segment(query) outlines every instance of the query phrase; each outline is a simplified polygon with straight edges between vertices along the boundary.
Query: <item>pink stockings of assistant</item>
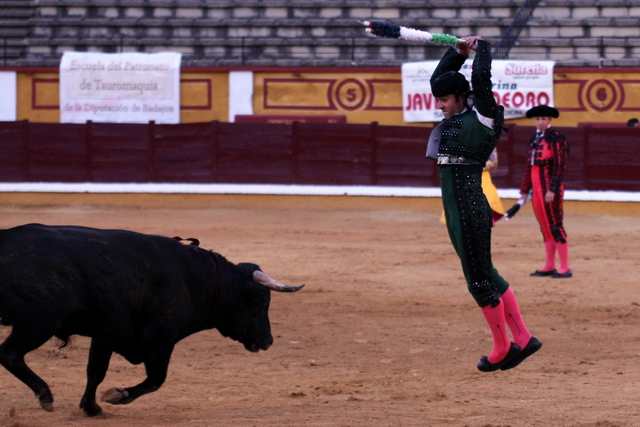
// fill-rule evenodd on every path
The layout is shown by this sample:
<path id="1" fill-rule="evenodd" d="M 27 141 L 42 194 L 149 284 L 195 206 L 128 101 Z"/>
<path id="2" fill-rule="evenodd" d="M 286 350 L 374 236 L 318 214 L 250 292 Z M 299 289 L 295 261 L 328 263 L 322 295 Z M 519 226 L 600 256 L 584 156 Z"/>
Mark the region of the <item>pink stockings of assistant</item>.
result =
<path id="1" fill-rule="evenodd" d="M 560 273 L 564 273 L 570 269 L 568 258 L 568 242 L 562 243 L 552 240 L 545 241 L 546 263 L 542 270 L 543 271 L 550 271 L 555 270 L 556 260 L 556 253 L 557 251 L 560 261 L 560 269 L 557 271 Z"/>

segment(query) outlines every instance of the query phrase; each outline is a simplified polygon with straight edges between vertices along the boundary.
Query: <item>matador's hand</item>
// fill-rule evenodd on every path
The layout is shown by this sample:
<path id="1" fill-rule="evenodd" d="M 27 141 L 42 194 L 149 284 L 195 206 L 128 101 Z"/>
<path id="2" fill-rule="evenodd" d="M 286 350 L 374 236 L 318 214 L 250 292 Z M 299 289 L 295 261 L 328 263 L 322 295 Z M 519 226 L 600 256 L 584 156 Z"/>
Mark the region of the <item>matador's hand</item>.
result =
<path id="1" fill-rule="evenodd" d="M 458 51 L 461 55 L 468 56 L 471 50 L 477 51 L 478 45 L 478 40 L 483 39 L 479 36 L 468 36 L 466 37 L 458 38 L 462 41 L 456 46 Z"/>
<path id="2" fill-rule="evenodd" d="M 547 191 L 545 195 L 545 203 L 550 203 L 554 200 L 555 196 L 555 193 L 550 191 Z"/>

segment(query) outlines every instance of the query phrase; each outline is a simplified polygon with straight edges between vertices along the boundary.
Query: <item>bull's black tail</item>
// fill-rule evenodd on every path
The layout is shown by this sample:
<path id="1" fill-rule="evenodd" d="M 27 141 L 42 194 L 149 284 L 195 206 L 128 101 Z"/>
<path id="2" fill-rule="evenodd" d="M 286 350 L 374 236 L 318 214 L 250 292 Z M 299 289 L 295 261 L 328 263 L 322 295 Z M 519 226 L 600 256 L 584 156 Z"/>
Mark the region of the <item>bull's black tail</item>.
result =
<path id="1" fill-rule="evenodd" d="M 12 324 L 9 319 L 3 316 L 1 312 L 0 315 L 0 325 L 11 326 Z"/>
<path id="2" fill-rule="evenodd" d="M 0 310 L 0 325 L 3 325 L 8 326 L 12 325 L 11 321 L 5 316 L 4 316 L 2 312 Z"/>

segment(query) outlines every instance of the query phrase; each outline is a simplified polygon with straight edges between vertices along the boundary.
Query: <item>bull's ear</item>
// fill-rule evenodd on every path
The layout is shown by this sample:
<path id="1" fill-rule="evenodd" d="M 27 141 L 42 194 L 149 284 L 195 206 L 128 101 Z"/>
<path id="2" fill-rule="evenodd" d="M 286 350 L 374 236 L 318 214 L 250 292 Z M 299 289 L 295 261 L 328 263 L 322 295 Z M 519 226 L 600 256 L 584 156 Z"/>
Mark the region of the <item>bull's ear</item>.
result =
<path id="1" fill-rule="evenodd" d="M 294 292 L 298 291 L 306 285 L 296 286 L 288 286 L 281 283 L 271 278 L 260 270 L 255 270 L 253 273 L 253 278 L 254 282 L 265 286 L 272 290 L 279 292 Z"/>

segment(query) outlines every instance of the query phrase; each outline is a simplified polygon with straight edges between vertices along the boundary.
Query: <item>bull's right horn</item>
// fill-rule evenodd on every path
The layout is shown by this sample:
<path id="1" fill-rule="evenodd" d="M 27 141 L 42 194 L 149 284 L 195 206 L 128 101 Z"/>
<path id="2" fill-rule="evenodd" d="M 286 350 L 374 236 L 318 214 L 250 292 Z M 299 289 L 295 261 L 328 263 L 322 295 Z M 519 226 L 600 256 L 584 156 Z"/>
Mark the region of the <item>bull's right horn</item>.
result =
<path id="1" fill-rule="evenodd" d="M 266 286 L 270 289 L 279 292 L 294 292 L 298 291 L 306 285 L 296 286 L 288 286 L 281 283 L 271 278 L 260 270 L 255 270 L 253 273 L 253 278 L 256 283 Z"/>

